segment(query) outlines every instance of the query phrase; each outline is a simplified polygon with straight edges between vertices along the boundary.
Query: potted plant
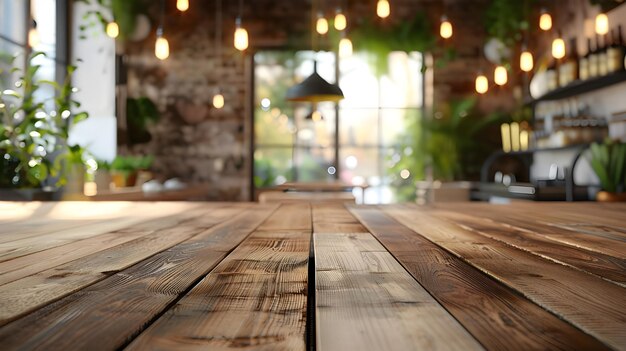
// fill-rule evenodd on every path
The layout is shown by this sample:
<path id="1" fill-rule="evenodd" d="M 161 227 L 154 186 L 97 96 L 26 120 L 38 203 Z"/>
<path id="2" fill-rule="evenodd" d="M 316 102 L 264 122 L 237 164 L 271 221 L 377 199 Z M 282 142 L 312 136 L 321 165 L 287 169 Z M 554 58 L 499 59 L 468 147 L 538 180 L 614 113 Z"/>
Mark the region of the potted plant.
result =
<path id="1" fill-rule="evenodd" d="M 7 89 L 0 91 L 0 118 L 3 122 L 0 128 L 0 155 L 3 159 L 0 171 L 2 175 L 1 187 L 11 189 L 11 194 L 22 194 L 16 198 L 29 199 L 44 199 L 67 183 L 67 175 L 77 159 L 74 154 L 81 147 L 68 145 L 69 129 L 89 116 L 86 112 L 72 112 L 72 108 L 81 106 L 78 102 L 71 100 L 71 76 L 77 67 L 68 65 L 66 78 L 63 84 L 50 81 L 37 79 L 37 73 L 41 66 L 32 63 L 34 58 L 45 54 L 38 52 L 32 54 L 24 72 L 14 68 L 10 72 L 19 76 L 13 84 L 18 90 Z M 36 98 L 39 89 L 45 86 L 52 86 L 56 94 L 52 97 L 42 100 Z"/>
<path id="2" fill-rule="evenodd" d="M 603 144 L 593 143 L 590 148 L 591 154 L 590 162 L 593 169 L 599 179 L 602 190 L 598 192 L 596 197 L 597 201 L 626 201 L 626 143 L 607 139 Z"/>
<path id="3" fill-rule="evenodd" d="M 503 114 L 495 113 L 485 116 L 475 112 L 476 98 L 468 98 L 448 103 L 439 107 L 437 112 L 430 116 L 421 118 L 410 125 L 400 141 L 400 157 L 391 169 L 399 184 L 407 184 L 406 190 L 402 194 L 401 200 L 415 200 L 415 184 L 422 198 L 427 198 L 469 199 L 469 184 L 466 180 L 470 179 L 480 172 L 480 166 L 485 158 L 494 150 L 495 146 L 486 138 L 481 136 L 488 128 L 499 124 L 508 117 Z M 401 179 L 402 170 L 408 170 L 413 179 Z M 429 180 L 430 177 L 433 181 L 419 181 L 412 184 L 412 180 Z"/>
<path id="4" fill-rule="evenodd" d="M 152 156 L 118 156 L 113 161 L 110 166 L 112 183 L 115 187 L 131 187 L 136 185 L 139 173 L 148 171 L 152 164 L 153 160 Z M 141 178 L 146 179 L 145 173 Z"/>

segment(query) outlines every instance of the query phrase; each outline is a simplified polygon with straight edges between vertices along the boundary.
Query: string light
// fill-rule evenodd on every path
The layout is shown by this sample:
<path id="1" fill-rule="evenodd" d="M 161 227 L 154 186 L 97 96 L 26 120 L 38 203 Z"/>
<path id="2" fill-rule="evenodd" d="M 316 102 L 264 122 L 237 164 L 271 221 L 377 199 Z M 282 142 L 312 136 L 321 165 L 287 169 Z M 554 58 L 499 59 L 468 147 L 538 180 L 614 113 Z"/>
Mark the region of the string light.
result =
<path id="1" fill-rule="evenodd" d="M 552 27 L 552 18 L 550 14 L 548 13 L 546 9 L 542 9 L 540 17 L 539 24 L 540 29 L 544 30 L 545 31 L 549 31 Z"/>
<path id="2" fill-rule="evenodd" d="M 347 26 L 347 21 L 346 16 L 340 11 L 342 10 L 338 8 L 334 19 L 334 26 L 336 30 L 340 31 L 344 30 Z"/>
<path id="3" fill-rule="evenodd" d="M 609 31 L 609 21 L 608 17 L 605 13 L 601 13 L 596 16 L 595 21 L 595 30 L 596 34 L 600 35 L 604 35 L 608 33 Z"/>
<path id="4" fill-rule="evenodd" d="M 390 14 L 390 5 L 388 1 L 389 0 L 378 0 L 377 4 L 377 8 L 376 10 L 378 17 L 383 18 L 387 18 Z"/>
<path id="5" fill-rule="evenodd" d="M 480 74 L 476 77 L 475 84 L 475 88 L 476 92 L 480 94 L 484 94 L 488 91 L 488 87 L 489 83 L 487 78 L 484 74 Z"/>
<path id="6" fill-rule="evenodd" d="M 328 22 L 325 17 L 324 18 L 322 13 L 319 13 L 317 18 L 316 27 L 316 31 L 321 35 L 323 35 L 327 33 L 329 29 Z"/>
<path id="7" fill-rule="evenodd" d="M 248 33 L 246 29 L 242 27 L 242 20 L 241 20 L 243 8 L 243 0 L 239 0 L 239 13 L 236 19 L 236 29 L 234 35 L 234 46 L 237 50 L 242 51 L 247 50 L 249 43 L 248 37 Z"/>
<path id="8" fill-rule="evenodd" d="M 552 56 L 556 59 L 560 59 L 564 57 L 565 55 L 565 43 L 561 36 L 560 32 L 559 32 L 557 37 L 553 40 L 551 48 L 552 54 Z"/>
<path id="9" fill-rule="evenodd" d="M 157 37 L 155 45 L 155 55 L 158 59 L 163 60 L 167 59 L 169 56 L 169 44 L 168 40 L 164 37 L 163 36 L 163 30 L 161 26 L 157 29 Z"/>
<path id="10" fill-rule="evenodd" d="M 339 57 L 342 58 L 346 58 L 351 56 L 353 52 L 353 46 L 351 40 L 348 38 L 342 38 L 339 43 Z"/>
<path id="11" fill-rule="evenodd" d="M 189 0 L 177 0 L 177 2 L 176 6 L 179 11 L 184 12 L 188 10 L 189 8 Z"/>
<path id="12" fill-rule="evenodd" d="M 161 2 L 161 18 L 159 26 L 157 29 L 156 33 L 155 52 L 155 56 L 160 60 L 166 60 L 169 56 L 169 43 L 167 39 L 163 35 L 163 26 L 165 18 L 165 1 L 163 0 Z"/>
<path id="13" fill-rule="evenodd" d="M 40 36 L 38 30 L 37 30 L 35 21 L 33 21 L 33 27 L 31 27 L 28 33 L 28 45 L 32 48 L 38 46 L 40 43 Z"/>
<path id="14" fill-rule="evenodd" d="M 224 107 L 225 103 L 225 100 L 223 95 L 219 92 L 217 94 L 213 96 L 213 105 L 216 109 L 220 109 Z"/>
<path id="15" fill-rule="evenodd" d="M 248 47 L 248 34 L 246 29 L 241 26 L 241 19 L 239 16 L 236 20 L 236 29 L 234 35 L 234 46 L 237 50 L 242 51 L 246 50 Z"/>
<path id="16" fill-rule="evenodd" d="M 106 35 L 112 38 L 117 38 L 119 35 L 119 28 L 118 24 L 114 21 L 112 21 L 108 23 L 106 27 Z"/>
<path id="17" fill-rule="evenodd" d="M 500 65 L 495 68 L 494 75 L 494 81 L 497 85 L 501 86 L 505 85 L 508 81 L 508 73 L 505 67 L 501 65 Z"/>
<path id="18" fill-rule="evenodd" d="M 531 53 L 525 48 L 523 48 L 523 50 L 520 56 L 520 69 L 525 72 L 531 72 L 534 66 L 534 61 L 532 53 Z"/>
<path id="19" fill-rule="evenodd" d="M 445 15 L 441 17 L 440 32 L 440 36 L 445 39 L 448 39 L 452 37 L 453 33 L 453 28 L 451 23 Z"/>

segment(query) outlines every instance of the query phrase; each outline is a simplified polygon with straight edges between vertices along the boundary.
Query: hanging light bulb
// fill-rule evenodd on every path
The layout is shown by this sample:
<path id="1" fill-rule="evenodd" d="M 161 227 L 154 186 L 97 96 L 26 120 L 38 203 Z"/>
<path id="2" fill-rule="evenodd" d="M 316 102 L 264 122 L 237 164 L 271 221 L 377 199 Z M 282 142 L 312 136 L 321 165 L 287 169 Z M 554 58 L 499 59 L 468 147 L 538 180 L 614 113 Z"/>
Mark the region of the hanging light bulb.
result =
<path id="1" fill-rule="evenodd" d="M 241 26 L 241 19 L 239 16 L 236 20 L 236 29 L 234 35 L 234 46 L 237 50 L 242 51 L 246 50 L 248 47 L 248 34 L 246 30 L 246 29 Z"/>
<path id="2" fill-rule="evenodd" d="M 390 5 L 388 1 L 389 0 L 378 0 L 377 5 L 377 15 L 381 18 L 385 18 L 389 16 L 390 14 Z"/>
<path id="3" fill-rule="evenodd" d="M 189 8 L 189 0 L 177 0 L 176 6 L 179 11 L 184 12 L 188 10 Z"/>
<path id="4" fill-rule="evenodd" d="M 440 36 L 445 39 L 449 39 L 453 34 L 453 28 L 451 23 L 447 18 L 445 15 L 441 17 L 440 32 Z"/>
<path id="5" fill-rule="evenodd" d="M 565 55 L 565 43 L 561 36 L 560 32 L 559 32 L 557 37 L 553 40 L 552 45 L 552 56 L 556 59 L 560 59 L 564 57 Z"/>
<path id="6" fill-rule="evenodd" d="M 167 40 L 163 35 L 163 30 L 160 26 L 157 30 L 157 37 L 155 45 L 155 55 L 158 59 L 163 60 L 167 59 L 169 56 L 169 44 Z"/>
<path id="7" fill-rule="evenodd" d="M 604 35 L 608 33 L 609 31 L 609 21 L 608 17 L 605 13 L 601 13 L 596 16 L 595 21 L 595 30 L 596 34 L 600 35 Z"/>
<path id="8" fill-rule="evenodd" d="M 520 69 L 525 72 L 529 72 L 533 70 L 534 64 L 533 55 L 525 48 L 523 48 L 523 50 L 520 56 Z"/>
<path id="9" fill-rule="evenodd" d="M 35 20 L 32 20 L 32 26 L 29 31 L 28 34 L 28 45 L 32 48 L 38 46 L 40 43 L 40 37 L 39 33 L 37 29 L 37 24 Z"/>
<path id="10" fill-rule="evenodd" d="M 344 30 L 347 26 L 347 21 L 346 17 L 341 11 L 341 9 L 337 9 L 336 14 L 334 20 L 334 26 L 336 30 L 340 31 Z"/>
<path id="11" fill-rule="evenodd" d="M 321 35 L 323 35 L 327 33 L 329 28 L 328 23 L 328 21 L 324 18 L 322 13 L 319 13 L 318 16 L 316 24 L 316 31 Z"/>
<path id="12" fill-rule="evenodd" d="M 352 41 L 348 38 L 342 38 L 339 43 L 339 57 L 342 58 L 346 58 L 352 55 L 353 51 Z"/>
<path id="13" fill-rule="evenodd" d="M 216 109 L 220 109 L 224 107 L 225 103 L 225 100 L 223 95 L 219 92 L 217 94 L 213 96 L 213 105 Z"/>
<path id="14" fill-rule="evenodd" d="M 495 68 L 494 75 L 494 81 L 497 85 L 501 86 L 505 85 L 508 81 L 508 74 L 506 69 L 504 66 L 500 65 Z"/>
<path id="15" fill-rule="evenodd" d="M 489 83 L 487 77 L 481 73 L 476 77 L 475 84 L 475 88 L 476 92 L 480 94 L 484 94 L 488 91 L 488 87 Z"/>
<path id="16" fill-rule="evenodd" d="M 539 21 L 539 26 L 541 30 L 547 31 L 551 29 L 552 27 L 552 18 L 550 14 L 548 13 L 546 9 L 542 9 Z"/>
<path id="17" fill-rule="evenodd" d="M 114 21 L 112 21 L 108 23 L 106 27 L 106 32 L 107 36 L 108 36 L 115 39 L 116 38 L 119 36 L 119 28 L 118 24 Z"/>

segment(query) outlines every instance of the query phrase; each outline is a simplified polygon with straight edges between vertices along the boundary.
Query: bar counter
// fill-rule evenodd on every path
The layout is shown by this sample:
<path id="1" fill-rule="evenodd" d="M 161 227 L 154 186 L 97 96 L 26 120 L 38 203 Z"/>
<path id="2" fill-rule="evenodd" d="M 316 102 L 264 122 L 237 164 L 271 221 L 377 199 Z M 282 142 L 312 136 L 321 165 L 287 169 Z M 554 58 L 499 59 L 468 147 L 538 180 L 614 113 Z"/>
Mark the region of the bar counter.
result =
<path id="1" fill-rule="evenodd" d="M 85 350 L 141 349 L 160 350 L 200 349 L 293 350 L 522 350 L 549 349 L 580 350 L 626 349 L 626 204 L 578 203 L 449 204 L 426 207 L 414 205 L 363 206 L 326 203 L 290 203 L 280 204 L 169 202 L 100 202 L 22 203 L 0 202 L 0 343 L 2 349 Z"/>

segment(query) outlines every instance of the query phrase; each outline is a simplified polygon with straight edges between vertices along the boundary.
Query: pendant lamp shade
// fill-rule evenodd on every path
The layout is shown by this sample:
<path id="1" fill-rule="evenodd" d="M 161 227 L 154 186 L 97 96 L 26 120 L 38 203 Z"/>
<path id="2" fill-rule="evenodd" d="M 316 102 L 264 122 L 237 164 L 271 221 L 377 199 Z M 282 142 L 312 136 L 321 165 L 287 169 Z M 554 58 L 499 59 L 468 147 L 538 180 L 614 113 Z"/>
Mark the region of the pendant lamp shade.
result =
<path id="1" fill-rule="evenodd" d="M 314 103 L 327 101 L 334 102 L 341 101 L 344 97 L 342 90 L 336 85 L 329 83 L 318 74 L 316 68 L 317 63 L 315 61 L 314 68 L 314 72 L 310 76 L 300 83 L 288 89 L 286 95 L 286 99 L 289 101 L 306 102 L 314 102 Z"/>

